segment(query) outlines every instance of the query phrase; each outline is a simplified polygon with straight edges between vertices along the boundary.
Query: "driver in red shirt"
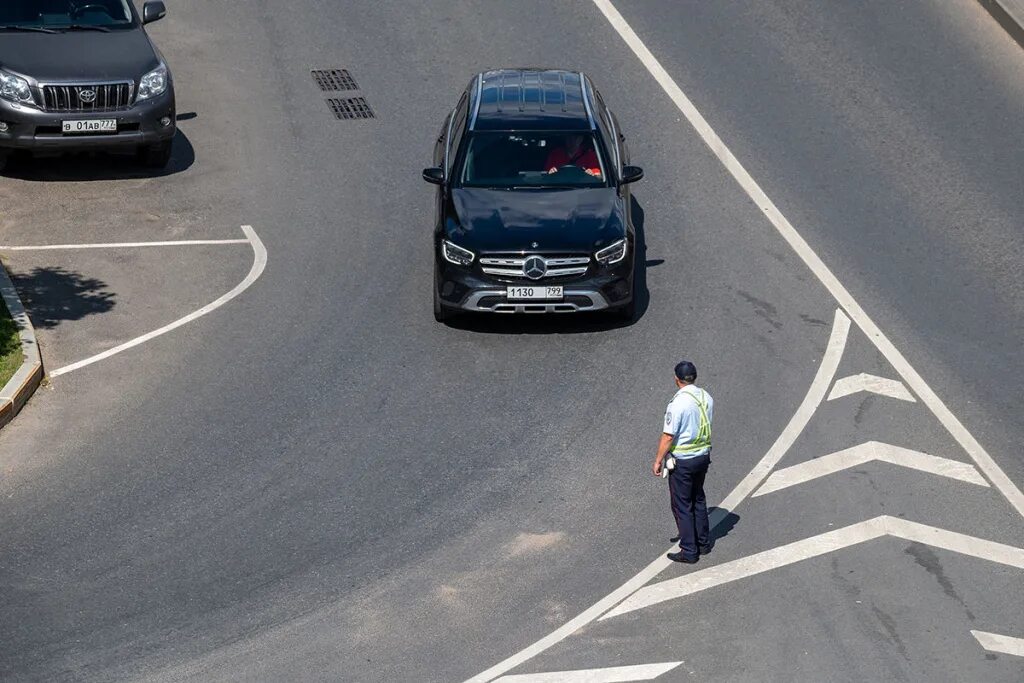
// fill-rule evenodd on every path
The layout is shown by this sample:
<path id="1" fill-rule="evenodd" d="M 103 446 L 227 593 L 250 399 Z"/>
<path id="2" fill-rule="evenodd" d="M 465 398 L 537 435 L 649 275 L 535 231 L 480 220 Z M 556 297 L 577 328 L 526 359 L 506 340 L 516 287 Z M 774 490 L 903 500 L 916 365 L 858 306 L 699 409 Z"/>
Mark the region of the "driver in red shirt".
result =
<path id="1" fill-rule="evenodd" d="M 590 176 L 601 177 L 601 170 L 597 155 L 592 145 L 585 141 L 585 137 L 581 135 L 569 135 L 564 138 L 565 142 L 564 146 L 554 148 L 549 152 L 545 165 L 549 173 L 556 173 L 560 167 L 569 165 L 576 166 L 582 169 Z"/>

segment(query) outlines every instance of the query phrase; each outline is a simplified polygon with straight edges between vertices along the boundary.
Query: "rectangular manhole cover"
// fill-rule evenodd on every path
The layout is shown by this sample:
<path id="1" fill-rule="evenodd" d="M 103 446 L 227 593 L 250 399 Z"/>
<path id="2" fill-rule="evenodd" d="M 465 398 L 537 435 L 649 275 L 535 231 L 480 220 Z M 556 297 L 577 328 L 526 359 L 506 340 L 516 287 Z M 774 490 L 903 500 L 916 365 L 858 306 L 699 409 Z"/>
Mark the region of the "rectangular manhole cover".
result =
<path id="1" fill-rule="evenodd" d="M 329 69 L 327 70 L 312 70 L 311 74 L 313 78 L 322 91 L 333 91 L 354 90 L 359 89 L 354 79 L 346 69 Z"/>
<path id="2" fill-rule="evenodd" d="M 330 98 L 326 100 L 332 111 L 337 119 L 365 119 L 374 118 L 374 114 L 370 106 L 363 97 L 354 97 L 350 98 Z"/>

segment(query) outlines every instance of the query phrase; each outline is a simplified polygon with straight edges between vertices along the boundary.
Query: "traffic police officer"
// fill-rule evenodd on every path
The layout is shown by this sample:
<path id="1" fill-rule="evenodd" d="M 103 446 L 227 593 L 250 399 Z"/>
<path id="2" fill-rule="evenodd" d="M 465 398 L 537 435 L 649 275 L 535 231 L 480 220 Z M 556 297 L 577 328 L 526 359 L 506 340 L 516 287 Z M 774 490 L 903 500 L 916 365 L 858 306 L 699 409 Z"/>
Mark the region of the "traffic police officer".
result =
<path id="1" fill-rule="evenodd" d="M 667 554 L 670 560 L 691 564 L 697 562 L 700 554 L 708 554 L 712 547 L 706 501 L 703 485 L 710 464 L 713 399 L 707 392 L 694 384 L 697 374 L 694 363 L 683 360 L 675 366 L 675 380 L 678 390 L 667 408 L 663 430 L 652 469 L 655 476 L 662 476 L 664 468 L 669 467 L 668 476 L 672 510 L 676 520 L 679 535 L 671 541 L 679 541 L 680 551 Z M 676 464 L 666 461 L 670 454 Z"/>

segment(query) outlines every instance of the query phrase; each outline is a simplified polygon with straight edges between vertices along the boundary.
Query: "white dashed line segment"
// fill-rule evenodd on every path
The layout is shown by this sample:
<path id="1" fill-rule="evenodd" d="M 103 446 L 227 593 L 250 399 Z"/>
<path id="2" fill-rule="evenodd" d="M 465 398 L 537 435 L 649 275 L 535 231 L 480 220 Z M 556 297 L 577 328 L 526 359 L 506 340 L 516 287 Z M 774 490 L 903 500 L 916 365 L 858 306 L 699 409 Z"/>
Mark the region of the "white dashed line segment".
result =
<path id="1" fill-rule="evenodd" d="M 969 631 L 984 649 L 989 651 L 1012 655 L 1019 657 L 1024 657 L 1024 639 L 1005 635 L 975 630 Z"/>
<path id="2" fill-rule="evenodd" d="M 496 680 L 495 683 L 623 683 L 635 681 L 649 681 L 679 666 L 683 662 L 667 662 L 651 664 L 613 667 L 594 669 L 539 673 L 504 676 Z"/>

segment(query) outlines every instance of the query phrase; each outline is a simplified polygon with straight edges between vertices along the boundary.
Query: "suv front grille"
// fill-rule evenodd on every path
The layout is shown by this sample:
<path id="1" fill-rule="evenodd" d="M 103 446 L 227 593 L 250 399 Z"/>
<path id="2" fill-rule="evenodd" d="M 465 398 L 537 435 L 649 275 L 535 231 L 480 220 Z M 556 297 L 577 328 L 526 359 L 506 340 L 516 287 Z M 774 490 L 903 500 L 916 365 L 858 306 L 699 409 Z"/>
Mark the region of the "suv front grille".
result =
<path id="1" fill-rule="evenodd" d="M 535 280 L 558 277 L 581 275 L 586 273 L 591 260 L 589 256 L 569 255 L 517 255 L 500 256 L 496 255 L 481 256 L 479 260 L 482 270 L 486 274 Z M 538 276 L 529 274 L 537 271 L 533 259 L 540 259 L 543 263 L 543 273 Z M 527 261 L 531 261 L 530 268 L 527 267 Z"/>
<path id="2" fill-rule="evenodd" d="M 127 82 L 94 85 L 86 84 L 64 85 L 42 85 L 43 109 L 49 112 L 110 112 L 128 108 L 131 104 L 133 93 L 133 83 Z"/>

